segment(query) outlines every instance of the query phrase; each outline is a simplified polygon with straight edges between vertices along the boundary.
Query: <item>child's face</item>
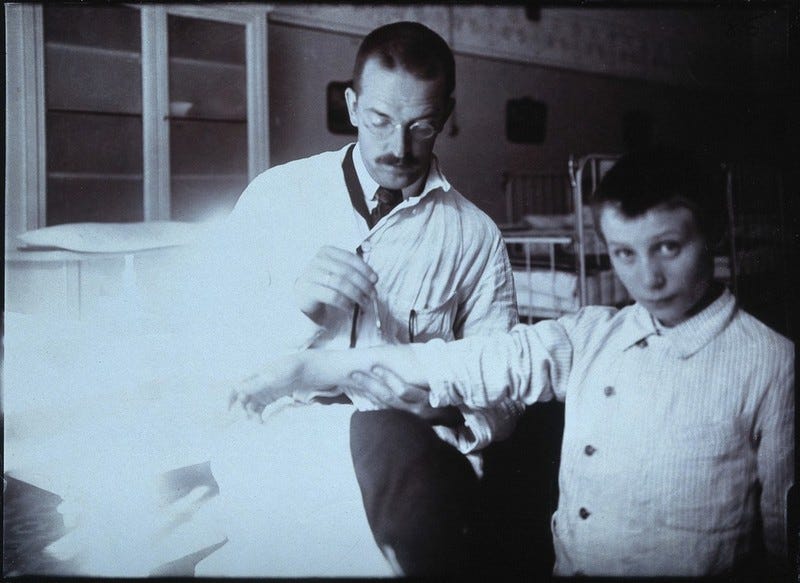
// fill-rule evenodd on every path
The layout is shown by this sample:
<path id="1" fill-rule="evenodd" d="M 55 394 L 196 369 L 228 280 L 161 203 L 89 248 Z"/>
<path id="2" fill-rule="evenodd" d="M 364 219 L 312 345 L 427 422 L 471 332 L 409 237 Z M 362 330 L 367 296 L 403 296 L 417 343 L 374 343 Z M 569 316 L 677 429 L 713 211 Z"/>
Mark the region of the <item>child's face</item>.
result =
<path id="1" fill-rule="evenodd" d="M 632 297 L 641 304 L 665 326 L 673 326 L 686 320 L 693 314 L 692 310 L 708 291 L 713 275 L 713 263 L 709 255 L 704 235 L 699 231 L 692 211 L 685 207 L 668 208 L 662 205 L 651 209 L 643 215 L 633 218 L 627 217 L 613 206 L 604 205 L 600 214 L 600 226 L 606 240 L 612 266 Z"/>

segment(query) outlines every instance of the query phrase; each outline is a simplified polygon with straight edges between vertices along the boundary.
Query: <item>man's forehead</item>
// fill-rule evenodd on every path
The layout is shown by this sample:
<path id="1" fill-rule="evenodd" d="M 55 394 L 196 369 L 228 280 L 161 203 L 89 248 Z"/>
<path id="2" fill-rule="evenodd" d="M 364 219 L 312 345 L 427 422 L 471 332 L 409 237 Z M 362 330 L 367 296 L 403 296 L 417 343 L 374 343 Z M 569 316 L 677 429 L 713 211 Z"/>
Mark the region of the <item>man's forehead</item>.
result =
<path id="1" fill-rule="evenodd" d="M 376 56 L 366 61 L 361 75 L 360 84 L 362 93 L 393 93 L 395 85 L 402 85 L 407 88 L 414 88 L 420 92 L 440 94 L 444 89 L 444 80 L 442 76 L 429 79 L 422 78 L 398 64 L 393 68 L 389 68 L 383 65 Z"/>

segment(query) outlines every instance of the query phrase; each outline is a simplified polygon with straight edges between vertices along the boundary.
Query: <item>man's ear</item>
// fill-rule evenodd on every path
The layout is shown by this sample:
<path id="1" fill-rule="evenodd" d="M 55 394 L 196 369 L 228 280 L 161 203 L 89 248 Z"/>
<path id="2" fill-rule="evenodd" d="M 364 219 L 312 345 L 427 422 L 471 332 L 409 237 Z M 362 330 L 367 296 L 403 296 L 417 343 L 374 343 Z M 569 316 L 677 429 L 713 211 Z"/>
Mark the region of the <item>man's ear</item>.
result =
<path id="1" fill-rule="evenodd" d="M 358 127 L 358 119 L 356 113 L 357 95 L 355 91 L 352 87 L 347 87 L 345 90 L 345 98 L 347 105 L 350 122 L 354 127 Z"/>
<path id="2" fill-rule="evenodd" d="M 455 97 L 449 96 L 441 121 L 441 126 L 443 128 L 453 111 L 455 106 Z"/>

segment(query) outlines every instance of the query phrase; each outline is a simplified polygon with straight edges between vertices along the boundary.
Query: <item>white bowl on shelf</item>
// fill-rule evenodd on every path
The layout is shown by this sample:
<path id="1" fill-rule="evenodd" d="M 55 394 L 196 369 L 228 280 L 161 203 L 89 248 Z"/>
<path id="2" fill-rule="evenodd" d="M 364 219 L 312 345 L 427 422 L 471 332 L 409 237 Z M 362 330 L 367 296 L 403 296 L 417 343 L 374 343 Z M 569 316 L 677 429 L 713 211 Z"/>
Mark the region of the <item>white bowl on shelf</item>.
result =
<path id="1" fill-rule="evenodd" d="M 193 106 L 193 102 L 181 101 L 171 101 L 169 109 L 170 115 L 176 117 L 182 117 L 187 115 Z"/>

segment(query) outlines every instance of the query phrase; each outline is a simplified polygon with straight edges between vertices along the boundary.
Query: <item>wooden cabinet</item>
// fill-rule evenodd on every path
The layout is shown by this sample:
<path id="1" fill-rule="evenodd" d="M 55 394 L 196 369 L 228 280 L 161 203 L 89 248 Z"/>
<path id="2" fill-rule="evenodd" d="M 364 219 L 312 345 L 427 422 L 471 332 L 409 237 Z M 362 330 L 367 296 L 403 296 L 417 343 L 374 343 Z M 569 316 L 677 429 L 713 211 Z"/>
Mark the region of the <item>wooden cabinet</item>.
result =
<path id="1" fill-rule="evenodd" d="M 45 220 L 47 225 L 89 221 L 108 222 L 142 221 L 143 217 L 143 163 L 141 21 L 139 11 L 125 6 L 94 6 L 84 7 L 51 4 L 43 6 L 45 128 L 46 188 L 46 205 Z"/>
<path id="2" fill-rule="evenodd" d="M 199 220 L 230 209 L 248 182 L 247 149 L 246 32 L 245 27 L 239 24 L 216 22 L 176 15 L 168 15 L 168 63 L 170 106 L 169 118 L 171 187 L 171 217 L 178 220 Z"/>
<path id="3" fill-rule="evenodd" d="M 267 9 L 263 6 L 185 5 L 41 5 L 11 4 L 6 7 L 7 120 L 7 248 L 15 246 L 13 236 L 32 229 L 70 222 L 126 222 L 164 219 L 197 221 L 228 212 L 250 179 L 269 167 L 266 32 Z"/>

